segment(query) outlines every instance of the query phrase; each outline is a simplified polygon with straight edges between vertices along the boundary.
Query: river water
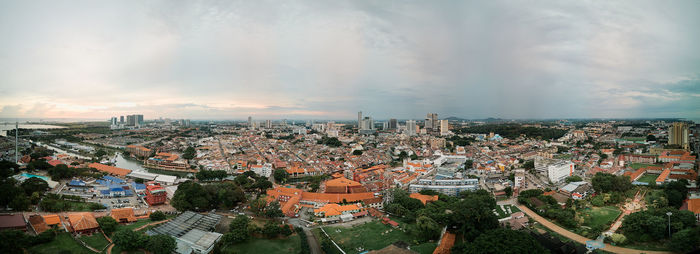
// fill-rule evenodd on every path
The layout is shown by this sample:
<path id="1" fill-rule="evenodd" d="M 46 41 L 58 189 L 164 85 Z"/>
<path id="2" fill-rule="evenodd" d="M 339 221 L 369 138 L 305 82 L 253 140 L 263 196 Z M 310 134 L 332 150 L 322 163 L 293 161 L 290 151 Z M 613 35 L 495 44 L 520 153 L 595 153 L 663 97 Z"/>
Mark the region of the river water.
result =
<path id="1" fill-rule="evenodd" d="M 121 168 L 128 169 L 133 171 L 142 172 L 148 172 L 139 162 L 132 159 L 128 159 L 124 157 L 123 157 L 121 153 L 117 153 L 117 154 L 114 161 L 115 161 L 115 166 Z"/>
<path id="2" fill-rule="evenodd" d="M 19 128 L 26 129 L 60 129 L 65 128 L 67 127 L 53 125 L 35 124 L 19 124 Z M 0 123 L 0 136 L 6 136 L 8 130 L 10 130 L 15 129 L 15 125 L 14 123 L 10 123 L 4 122 L 6 123 Z"/>

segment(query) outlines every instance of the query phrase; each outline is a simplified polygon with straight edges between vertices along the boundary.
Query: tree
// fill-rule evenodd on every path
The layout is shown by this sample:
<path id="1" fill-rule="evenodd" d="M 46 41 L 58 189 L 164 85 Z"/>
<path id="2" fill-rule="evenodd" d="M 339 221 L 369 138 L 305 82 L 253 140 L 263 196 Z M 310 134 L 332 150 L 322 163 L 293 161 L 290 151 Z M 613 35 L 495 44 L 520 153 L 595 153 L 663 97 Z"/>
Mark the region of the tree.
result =
<path id="1" fill-rule="evenodd" d="M 531 170 L 535 168 L 534 160 L 530 160 L 526 161 L 523 165 L 523 169 L 524 168 L 527 170 Z"/>
<path id="2" fill-rule="evenodd" d="M 504 191 L 508 197 L 511 197 L 513 192 L 512 188 L 509 186 L 505 188 Z"/>
<path id="3" fill-rule="evenodd" d="M 474 239 L 479 235 L 487 231 L 498 227 L 498 219 L 492 210 L 496 208 L 496 201 L 486 190 L 478 190 L 473 192 L 460 192 L 459 195 L 462 199 L 451 204 L 448 209 L 452 211 L 450 215 L 448 225 L 452 225 L 458 229 L 463 234 L 466 239 L 470 241 Z"/>
<path id="4" fill-rule="evenodd" d="M 176 242 L 174 238 L 168 235 L 160 234 L 149 237 L 144 248 L 152 253 L 159 254 L 168 254 L 173 252 L 176 248 Z"/>
<path id="5" fill-rule="evenodd" d="M 285 235 L 283 236 L 288 236 L 292 234 L 293 233 L 290 227 L 290 225 L 282 225 L 279 230 L 280 234 Z"/>
<path id="6" fill-rule="evenodd" d="M 595 191 L 600 193 L 607 192 L 618 191 L 623 192 L 632 189 L 633 185 L 631 183 L 628 176 L 618 176 L 611 174 L 598 172 L 591 180 L 592 186 L 595 190 Z"/>
<path id="7" fill-rule="evenodd" d="M 26 180 L 20 185 L 27 195 L 31 195 L 36 192 L 41 193 L 45 192 L 49 187 L 47 182 L 44 180 L 37 177 L 33 177 Z"/>
<path id="8" fill-rule="evenodd" d="M 649 134 L 646 138 L 646 141 L 655 141 L 657 140 L 655 136 L 653 134 Z"/>
<path id="9" fill-rule="evenodd" d="M 351 153 L 354 155 L 358 156 L 363 154 L 363 151 L 361 150 L 355 150 Z"/>
<path id="10" fill-rule="evenodd" d="M 645 242 L 654 239 L 661 239 L 666 237 L 667 233 L 667 223 L 665 218 L 652 215 L 652 213 L 648 211 L 634 212 L 624 218 L 621 228 L 625 236 L 632 241 Z"/>
<path id="11" fill-rule="evenodd" d="M 155 211 L 149 215 L 150 220 L 153 221 L 160 221 L 166 219 L 166 215 L 161 211 Z"/>
<path id="12" fill-rule="evenodd" d="M 196 150 L 194 148 L 190 146 L 191 147 L 186 148 L 183 154 L 183 158 L 187 160 L 190 160 L 194 158 L 196 154 Z"/>
<path id="13" fill-rule="evenodd" d="M 10 176 L 13 174 L 18 173 L 20 169 L 19 165 L 13 162 L 5 160 L 0 160 L 0 178 L 5 178 Z"/>
<path id="14" fill-rule="evenodd" d="M 28 235 L 21 231 L 17 230 L 4 230 L 0 232 L 0 239 L 2 239 L 0 242 L 0 253 L 17 254 L 24 253 L 23 248 L 28 247 L 30 243 L 30 239 Z"/>
<path id="15" fill-rule="evenodd" d="M 687 196 L 688 192 L 687 187 L 688 183 L 686 179 L 681 179 L 681 180 L 668 183 L 664 184 L 664 192 L 668 200 L 668 205 L 676 208 L 680 208 L 683 204 L 683 203 Z"/>
<path id="16" fill-rule="evenodd" d="M 115 231 L 119 223 L 113 218 L 110 216 L 104 216 L 96 219 L 102 230 L 105 234 L 109 236 L 110 235 Z"/>
<path id="17" fill-rule="evenodd" d="M 71 178 L 77 176 L 77 171 L 73 168 L 71 168 L 64 164 L 59 164 L 54 167 L 48 170 L 48 173 L 54 181 L 55 180 L 66 179 Z"/>
<path id="18" fill-rule="evenodd" d="M 143 245 L 147 239 L 143 237 L 138 233 L 128 229 L 124 229 L 116 232 L 114 234 L 111 238 L 115 244 L 119 246 L 122 250 L 135 250 Z"/>
<path id="19" fill-rule="evenodd" d="M 284 216 L 283 212 L 281 211 L 279 202 L 277 201 L 272 201 L 265 207 L 265 211 L 264 213 L 266 217 L 273 218 L 280 217 Z"/>
<path id="20" fill-rule="evenodd" d="M 689 253 L 694 250 L 698 249 L 698 246 L 700 246 L 700 228 L 690 228 L 679 231 L 672 235 L 670 244 L 669 245 L 674 252 L 681 253 Z"/>
<path id="21" fill-rule="evenodd" d="M 243 215 L 239 215 L 233 219 L 229 225 L 229 232 L 223 236 L 224 241 L 228 243 L 237 243 L 247 241 L 250 237 L 250 233 L 249 228 L 250 220 L 247 216 Z"/>
<path id="22" fill-rule="evenodd" d="M 259 216 L 263 215 L 265 210 L 266 204 L 267 206 L 266 198 L 263 194 L 256 199 L 252 201 L 249 205 L 252 212 Z"/>
<path id="23" fill-rule="evenodd" d="M 187 181 L 179 185 L 171 201 L 173 207 L 180 211 L 193 210 L 205 209 L 209 208 L 209 195 L 200 184 L 196 183 L 192 181 Z"/>
<path id="24" fill-rule="evenodd" d="M 287 182 L 286 181 L 289 175 L 287 171 L 283 169 L 276 169 L 273 174 L 274 179 L 279 183 Z"/>
<path id="25" fill-rule="evenodd" d="M 579 176 L 568 176 L 570 177 L 566 177 L 565 180 L 568 183 L 573 182 L 577 182 L 582 181 L 582 178 Z"/>
<path id="26" fill-rule="evenodd" d="M 276 237 L 279 233 L 280 231 L 280 227 L 278 223 L 273 220 L 269 220 L 271 221 L 266 222 L 263 228 L 263 235 L 264 235 L 268 238 L 272 238 Z"/>
<path id="27" fill-rule="evenodd" d="M 100 149 L 95 152 L 95 157 L 100 158 L 106 155 L 107 154 L 104 150 Z"/>
<path id="28" fill-rule="evenodd" d="M 432 240 L 439 238 L 441 230 L 441 226 L 436 222 L 432 219 L 426 216 L 419 216 L 416 220 L 416 235 L 425 241 Z"/>
<path id="29" fill-rule="evenodd" d="M 508 229 L 499 228 L 485 232 L 485 233 L 478 236 L 473 242 L 460 245 L 456 245 L 453 249 L 453 253 L 491 253 L 495 254 L 514 253 L 549 253 L 549 251 L 540 245 L 534 237 L 523 231 L 516 231 Z"/>
<path id="30" fill-rule="evenodd" d="M 473 160 L 466 160 L 464 164 L 465 168 L 465 170 L 467 170 L 473 168 Z"/>

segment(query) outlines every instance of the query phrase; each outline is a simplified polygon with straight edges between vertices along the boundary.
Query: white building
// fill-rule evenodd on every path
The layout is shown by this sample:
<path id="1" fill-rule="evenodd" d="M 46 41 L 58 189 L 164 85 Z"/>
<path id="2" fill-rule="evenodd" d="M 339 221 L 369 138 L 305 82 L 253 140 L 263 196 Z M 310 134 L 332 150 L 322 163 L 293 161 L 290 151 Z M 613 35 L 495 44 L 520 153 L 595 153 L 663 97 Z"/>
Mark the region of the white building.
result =
<path id="1" fill-rule="evenodd" d="M 440 135 L 448 135 L 449 133 L 449 125 L 448 120 L 440 120 Z"/>
<path id="2" fill-rule="evenodd" d="M 416 135 L 417 131 L 416 126 L 416 122 L 413 120 L 407 120 L 406 123 L 406 129 L 407 135 L 412 136 Z"/>
<path id="3" fill-rule="evenodd" d="M 559 161 L 554 163 L 547 166 L 547 175 L 549 179 L 552 183 L 562 182 L 566 177 L 573 175 L 574 169 L 574 163 L 570 161 Z"/>
<path id="4" fill-rule="evenodd" d="M 256 174 L 261 176 L 268 177 L 272 174 L 272 166 L 270 163 L 266 163 L 263 165 L 253 165 L 251 166 L 251 170 L 256 173 Z"/>

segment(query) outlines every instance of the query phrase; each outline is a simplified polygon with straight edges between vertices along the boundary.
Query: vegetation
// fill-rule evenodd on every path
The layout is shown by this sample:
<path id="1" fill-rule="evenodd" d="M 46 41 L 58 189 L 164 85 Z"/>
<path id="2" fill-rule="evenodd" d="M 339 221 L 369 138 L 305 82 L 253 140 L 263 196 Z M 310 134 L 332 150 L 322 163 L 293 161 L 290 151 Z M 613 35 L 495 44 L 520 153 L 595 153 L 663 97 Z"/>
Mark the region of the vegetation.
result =
<path id="1" fill-rule="evenodd" d="M 184 159 L 189 160 L 193 159 L 194 158 L 196 154 L 196 150 L 193 147 L 189 146 L 191 147 L 187 147 L 182 156 Z"/>
<path id="2" fill-rule="evenodd" d="M 633 213 L 624 218 L 621 229 L 624 235 L 630 240 L 636 242 L 648 242 L 668 238 L 668 219 L 667 212 L 672 212 L 670 219 L 672 232 L 678 232 L 695 226 L 695 218 L 693 212 L 687 211 L 683 211 L 668 207 L 661 209 L 651 209 Z"/>
<path id="3" fill-rule="evenodd" d="M 151 221 L 161 221 L 166 219 L 166 214 L 159 210 L 150 214 L 149 217 Z"/>
<path id="4" fill-rule="evenodd" d="M 23 253 L 23 249 L 29 248 L 32 246 L 45 244 L 53 241 L 56 237 L 57 232 L 53 230 L 48 230 L 36 236 L 31 236 L 21 231 L 17 230 L 5 230 L 0 232 L 0 239 L 3 239 L 0 242 L 0 253 Z M 74 240 L 73 243 L 78 244 L 74 242 Z"/>
<path id="5" fill-rule="evenodd" d="M 276 182 L 281 183 L 287 182 L 286 181 L 289 176 L 288 172 L 286 170 L 282 169 L 277 169 L 273 171 L 273 176 Z"/>
<path id="6" fill-rule="evenodd" d="M 577 182 L 582 181 L 582 178 L 579 176 L 568 176 L 570 177 L 566 177 L 565 180 L 568 183 L 573 182 Z"/>
<path id="7" fill-rule="evenodd" d="M 52 212 L 69 211 L 92 211 L 106 208 L 102 204 L 89 202 L 83 202 L 81 198 L 76 196 L 47 193 L 45 197 L 41 201 L 38 206 L 44 211 Z"/>
<path id="8" fill-rule="evenodd" d="M 377 221 L 373 221 L 364 224 L 356 225 L 350 228 L 342 227 L 324 227 L 325 230 L 336 243 L 345 251 L 352 254 L 363 253 L 357 249 L 360 247 L 366 250 L 376 250 L 381 249 L 397 241 L 402 241 L 410 244 L 411 250 L 424 249 L 428 251 L 422 253 L 432 253 L 436 246 L 434 243 L 425 243 L 410 230 L 403 231 L 400 229 L 394 229 Z M 327 253 L 339 253 L 336 247 L 331 243 L 319 229 L 316 229 L 318 238 L 321 242 L 322 249 Z M 411 226 L 401 222 L 401 227 L 411 228 Z"/>
<path id="9" fill-rule="evenodd" d="M 110 216 L 104 216 L 96 219 L 102 230 L 106 235 L 111 235 L 116 229 L 119 224 L 115 219 Z"/>
<path id="10" fill-rule="evenodd" d="M 536 239 L 524 231 L 515 231 L 501 228 L 492 230 L 478 236 L 472 243 L 457 245 L 452 249 L 456 253 L 491 253 L 495 254 L 510 253 L 549 253 L 549 251 L 540 245 L 536 240 Z"/>
<path id="11" fill-rule="evenodd" d="M 196 178 L 201 181 L 206 181 L 219 180 L 223 179 L 227 177 L 227 174 L 225 170 L 199 170 L 195 175 Z"/>
<path id="12" fill-rule="evenodd" d="M 486 125 L 473 126 L 457 130 L 456 133 L 475 133 L 488 134 L 492 132 L 500 135 L 505 138 L 514 139 L 524 135 L 528 137 L 548 140 L 553 139 L 557 139 L 563 136 L 567 133 L 567 130 L 562 129 L 529 127 L 524 127 L 519 124 L 484 124 Z"/>
<path id="13" fill-rule="evenodd" d="M 339 138 L 334 137 L 330 137 L 324 136 L 316 143 L 321 144 L 323 144 L 332 147 L 338 147 L 342 146 L 342 142 L 337 139 Z"/>
<path id="14" fill-rule="evenodd" d="M 239 203 L 245 201 L 245 196 L 243 191 L 240 186 L 229 182 L 201 185 L 192 181 L 186 181 L 178 186 L 178 188 L 171 201 L 172 206 L 180 211 L 193 210 L 197 211 L 208 210 L 218 208 L 229 209 L 236 206 Z"/>
<path id="15" fill-rule="evenodd" d="M 615 191 L 620 192 L 624 192 L 628 190 L 634 188 L 628 176 L 618 176 L 611 174 L 598 172 L 591 180 L 592 186 L 596 192 L 602 193 L 613 192 Z"/>
<path id="16" fill-rule="evenodd" d="M 668 201 L 668 205 L 672 207 L 679 208 L 681 207 L 688 194 L 687 186 L 688 184 L 687 180 L 681 178 L 681 180 L 668 183 L 664 184 L 664 193 Z"/>

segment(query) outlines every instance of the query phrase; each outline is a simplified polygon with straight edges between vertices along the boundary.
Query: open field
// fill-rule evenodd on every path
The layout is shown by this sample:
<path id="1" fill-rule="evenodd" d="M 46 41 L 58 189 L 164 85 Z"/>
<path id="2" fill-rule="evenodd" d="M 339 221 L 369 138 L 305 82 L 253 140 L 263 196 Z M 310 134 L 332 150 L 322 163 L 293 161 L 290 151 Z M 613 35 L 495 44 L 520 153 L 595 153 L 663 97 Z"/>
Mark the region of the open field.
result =
<path id="1" fill-rule="evenodd" d="M 611 206 L 604 207 L 595 207 L 590 209 L 586 209 L 579 212 L 584 217 L 584 225 L 594 228 L 600 225 L 604 225 L 608 223 L 611 223 L 620 215 L 621 211 L 617 207 Z"/>
<path id="2" fill-rule="evenodd" d="M 285 239 L 263 239 L 255 238 L 243 243 L 236 244 L 227 246 L 223 248 L 222 253 L 242 253 L 240 254 L 249 253 L 298 253 L 301 249 L 300 237 L 296 234 L 294 234 Z"/>
<path id="3" fill-rule="evenodd" d="M 130 224 L 126 224 L 126 225 L 121 224 L 117 227 L 117 231 L 123 229 L 132 230 L 144 225 L 154 222 L 149 219 L 142 219 L 140 220 L 139 220 Z"/>
<path id="4" fill-rule="evenodd" d="M 411 245 L 411 249 L 420 253 L 432 253 L 437 245 L 436 243 L 422 243 L 414 246 L 415 237 L 410 234 L 383 224 L 377 221 L 373 221 L 368 223 L 354 226 L 352 228 L 336 227 L 326 227 L 324 228 L 333 240 L 338 244 L 348 253 L 354 254 L 366 251 L 381 249 L 397 241 L 403 241 Z M 357 249 L 362 248 L 363 250 Z"/>
<path id="5" fill-rule="evenodd" d="M 97 250 L 101 250 L 106 247 L 109 243 L 105 237 L 100 233 L 95 233 L 91 236 L 84 236 L 80 237 L 80 241 L 81 240 L 91 247 L 97 249 Z"/>
<path id="6" fill-rule="evenodd" d="M 67 233 L 59 233 L 54 240 L 48 243 L 33 246 L 27 249 L 29 253 L 45 254 L 66 253 L 88 254 L 92 254 L 94 253 L 77 242 Z"/>
<path id="7" fill-rule="evenodd" d="M 637 181 L 642 182 L 646 182 L 650 184 L 655 183 L 655 182 L 659 175 L 657 174 L 644 174 L 644 175 L 640 177 Z"/>

